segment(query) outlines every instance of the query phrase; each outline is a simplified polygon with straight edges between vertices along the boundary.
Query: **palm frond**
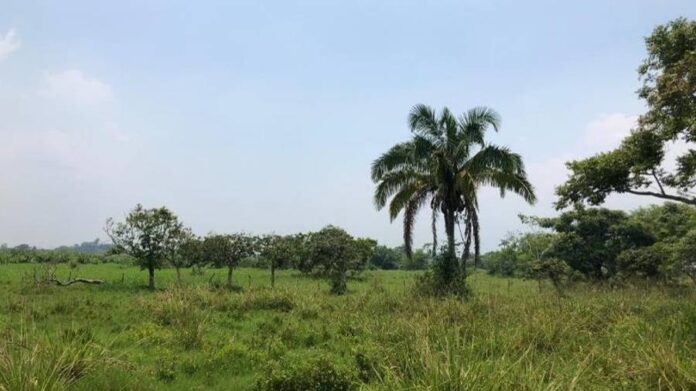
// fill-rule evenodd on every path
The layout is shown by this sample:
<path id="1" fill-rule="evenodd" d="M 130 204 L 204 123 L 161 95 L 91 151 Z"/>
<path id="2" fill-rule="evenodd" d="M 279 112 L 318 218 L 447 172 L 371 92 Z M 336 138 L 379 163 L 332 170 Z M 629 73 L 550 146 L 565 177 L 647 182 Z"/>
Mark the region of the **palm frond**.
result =
<path id="1" fill-rule="evenodd" d="M 374 198 L 375 205 L 378 210 L 383 208 L 389 198 L 406 187 L 419 182 L 427 183 L 428 176 L 411 168 L 405 168 L 400 170 L 387 172 L 382 176 L 380 181 L 375 189 Z"/>
<path id="2" fill-rule="evenodd" d="M 403 142 L 395 145 L 373 162 L 371 168 L 371 175 L 373 182 L 377 182 L 386 173 L 404 166 L 413 162 L 414 144 L 413 142 Z"/>
<path id="3" fill-rule="evenodd" d="M 525 172 L 524 164 L 520 155 L 512 152 L 506 147 L 501 147 L 491 144 L 486 145 L 467 161 L 462 169 L 471 172 L 475 177 L 476 173 L 492 169 L 510 173 L 521 174 Z"/>
<path id="4" fill-rule="evenodd" d="M 536 203 L 536 197 L 533 186 L 524 174 L 511 173 L 498 170 L 489 170 L 481 173 L 478 177 L 480 184 L 499 188 L 500 190 L 501 197 L 504 197 L 507 191 L 510 191 L 521 196 L 525 201 L 531 204 Z"/>
<path id="5" fill-rule="evenodd" d="M 404 210 L 404 244 L 406 255 L 410 258 L 412 254 L 413 230 L 416 216 L 419 210 L 427 200 L 429 193 L 426 191 L 421 191 L 414 194 L 407 204 Z"/>
<path id="6" fill-rule="evenodd" d="M 438 137 L 441 133 L 440 128 L 438 125 L 437 116 L 436 112 L 429 106 L 422 104 L 417 104 L 410 111 L 408 119 L 409 125 L 412 132 L 417 133 L 427 134 Z"/>

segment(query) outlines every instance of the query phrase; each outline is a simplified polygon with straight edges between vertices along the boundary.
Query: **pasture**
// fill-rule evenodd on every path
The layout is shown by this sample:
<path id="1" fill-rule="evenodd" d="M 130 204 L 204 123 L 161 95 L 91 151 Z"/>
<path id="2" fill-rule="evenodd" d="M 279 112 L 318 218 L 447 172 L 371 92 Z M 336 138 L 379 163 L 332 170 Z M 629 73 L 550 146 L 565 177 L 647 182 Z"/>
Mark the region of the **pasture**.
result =
<path id="1" fill-rule="evenodd" d="M 422 297 L 412 294 L 417 272 L 393 271 L 368 271 L 348 282 L 348 294 L 341 296 L 330 295 L 327 281 L 305 276 L 293 270 L 278 271 L 273 291 L 268 270 L 240 268 L 233 275 L 238 288 L 232 292 L 219 287 L 227 271 L 210 268 L 195 276 L 189 269 L 182 271 L 183 283 L 177 287 L 174 269 L 157 271 L 158 291 L 146 290 L 147 273 L 135 267 L 113 264 L 58 266 L 56 277 L 66 280 L 69 275 L 106 280 L 102 285 L 74 285 L 66 287 L 34 283 L 34 276 L 42 267 L 28 264 L 0 265 L 0 389 L 17 390 L 59 389 L 82 390 L 234 390 L 261 389 L 292 390 L 314 389 L 327 390 L 357 389 L 372 390 L 420 389 L 442 390 L 511 389 L 519 390 L 620 389 L 694 389 L 696 385 L 696 294 L 692 286 L 626 286 L 618 288 L 594 284 L 576 284 L 559 297 L 550 284 L 488 276 L 483 271 L 468 277 L 472 293 L 467 299 Z"/>

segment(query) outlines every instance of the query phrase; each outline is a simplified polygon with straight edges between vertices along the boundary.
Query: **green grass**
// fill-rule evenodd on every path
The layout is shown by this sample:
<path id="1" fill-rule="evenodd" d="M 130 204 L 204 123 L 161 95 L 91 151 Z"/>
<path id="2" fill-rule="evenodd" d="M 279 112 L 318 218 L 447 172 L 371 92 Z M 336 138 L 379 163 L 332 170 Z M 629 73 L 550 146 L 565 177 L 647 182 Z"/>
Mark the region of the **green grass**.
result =
<path id="1" fill-rule="evenodd" d="M 540 290 L 535 282 L 501 279 L 478 273 L 470 278 L 473 294 L 467 301 L 418 297 L 411 292 L 416 272 L 367 272 L 360 281 L 349 280 L 349 294 L 343 297 L 330 296 L 327 282 L 304 277 L 291 270 L 278 272 L 275 291 L 270 289 L 268 271 L 241 268 L 234 273 L 241 292 L 228 292 L 210 287 L 225 280 L 224 270 L 208 270 L 201 277 L 184 270 L 184 286 L 176 288 L 174 270 L 157 271 L 158 292 L 144 290 L 147 274 L 136 268 L 107 264 L 80 266 L 77 271 L 61 265 L 56 276 L 64 280 L 68 275 L 104 279 L 106 284 L 95 286 L 35 286 L 32 276 L 33 265 L 0 265 L 0 389 L 33 389 L 122 390 L 364 389 L 373 390 L 416 389 L 448 390 L 469 389 L 561 390 L 576 389 L 696 389 L 696 294 L 693 288 L 626 288 L 613 290 L 589 285 L 577 286 L 560 299 L 549 285 Z"/>

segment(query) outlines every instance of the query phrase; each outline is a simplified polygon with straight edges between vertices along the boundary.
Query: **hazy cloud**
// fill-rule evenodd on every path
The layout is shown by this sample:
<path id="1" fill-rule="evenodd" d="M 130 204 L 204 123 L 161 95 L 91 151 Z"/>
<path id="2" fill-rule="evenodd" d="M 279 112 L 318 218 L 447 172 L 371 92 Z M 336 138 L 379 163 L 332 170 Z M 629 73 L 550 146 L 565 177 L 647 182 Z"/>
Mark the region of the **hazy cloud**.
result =
<path id="1" fill-rule="evenodd" d="M 20 48 L 21 43 L 17 37 L 15 29 L 11 29 L 3 36 L 0 35 L 0 61 L 7 57 L 13 52 Z"/>
<path id="2" fill-rule="evenodd" d="M 60 100 L 89 105 L 112 100 L 113 94 L 111 87 L 107 84 L 95 78 L 87 76 L 81 70 L 72 69 L 56 73 L 49 73 L 45 75 L 45 79 L 46 87 L 39 92 L 39 95 L 47 98 Z"/>
<path id="3" fill-rule="evenodd" d="M 586 127 L 584 133 L 584 142 L 586 147 L 595 148 L 599 148 L 602 150 L 607 150 L 618 146 L 623 139 L 627 136 L 635 125 L 638 117 L 634 115 L 629 115 L 622 113 L 614 113 L 610 114 L 602 114 L 596 119 L 590 122 Z"/>

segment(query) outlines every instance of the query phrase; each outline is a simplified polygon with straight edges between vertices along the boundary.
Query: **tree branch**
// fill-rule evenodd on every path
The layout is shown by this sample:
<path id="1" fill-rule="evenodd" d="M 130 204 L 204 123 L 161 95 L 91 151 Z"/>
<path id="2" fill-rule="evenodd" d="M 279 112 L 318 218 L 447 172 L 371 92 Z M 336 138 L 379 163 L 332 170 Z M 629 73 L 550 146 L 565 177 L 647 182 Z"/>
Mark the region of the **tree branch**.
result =
<path id="1" fill-rule="evenodd" d="M 659 188 L 662 195 L 666 195 L 666 193 L 663 187 L 659 178 L 656 174 L 654 170 L 652 170 L 652 175 L 654 178 Z"/>
<path id="2" fill-rule="evenodd" d="M 675 195 L 660 193 L 650 191 L 646 191 L 626 190 L 626 192 L 632 194 L 636 195 L 651 196 L 659 198 L 672 200 L 696 206 L 696 199 L 691 199 Z"/>
<path id="3" fill-rule="evenodd" d="M 69 286 L 76 283 L 95 284 L 101 284 L 105 281 L 101 280 L 98 280 L 79 278 L 74 279 L 63 282 L 59 281 L 58 279 L 52 278 L 47 281 L 52 282 L 59 286 Z"/>

